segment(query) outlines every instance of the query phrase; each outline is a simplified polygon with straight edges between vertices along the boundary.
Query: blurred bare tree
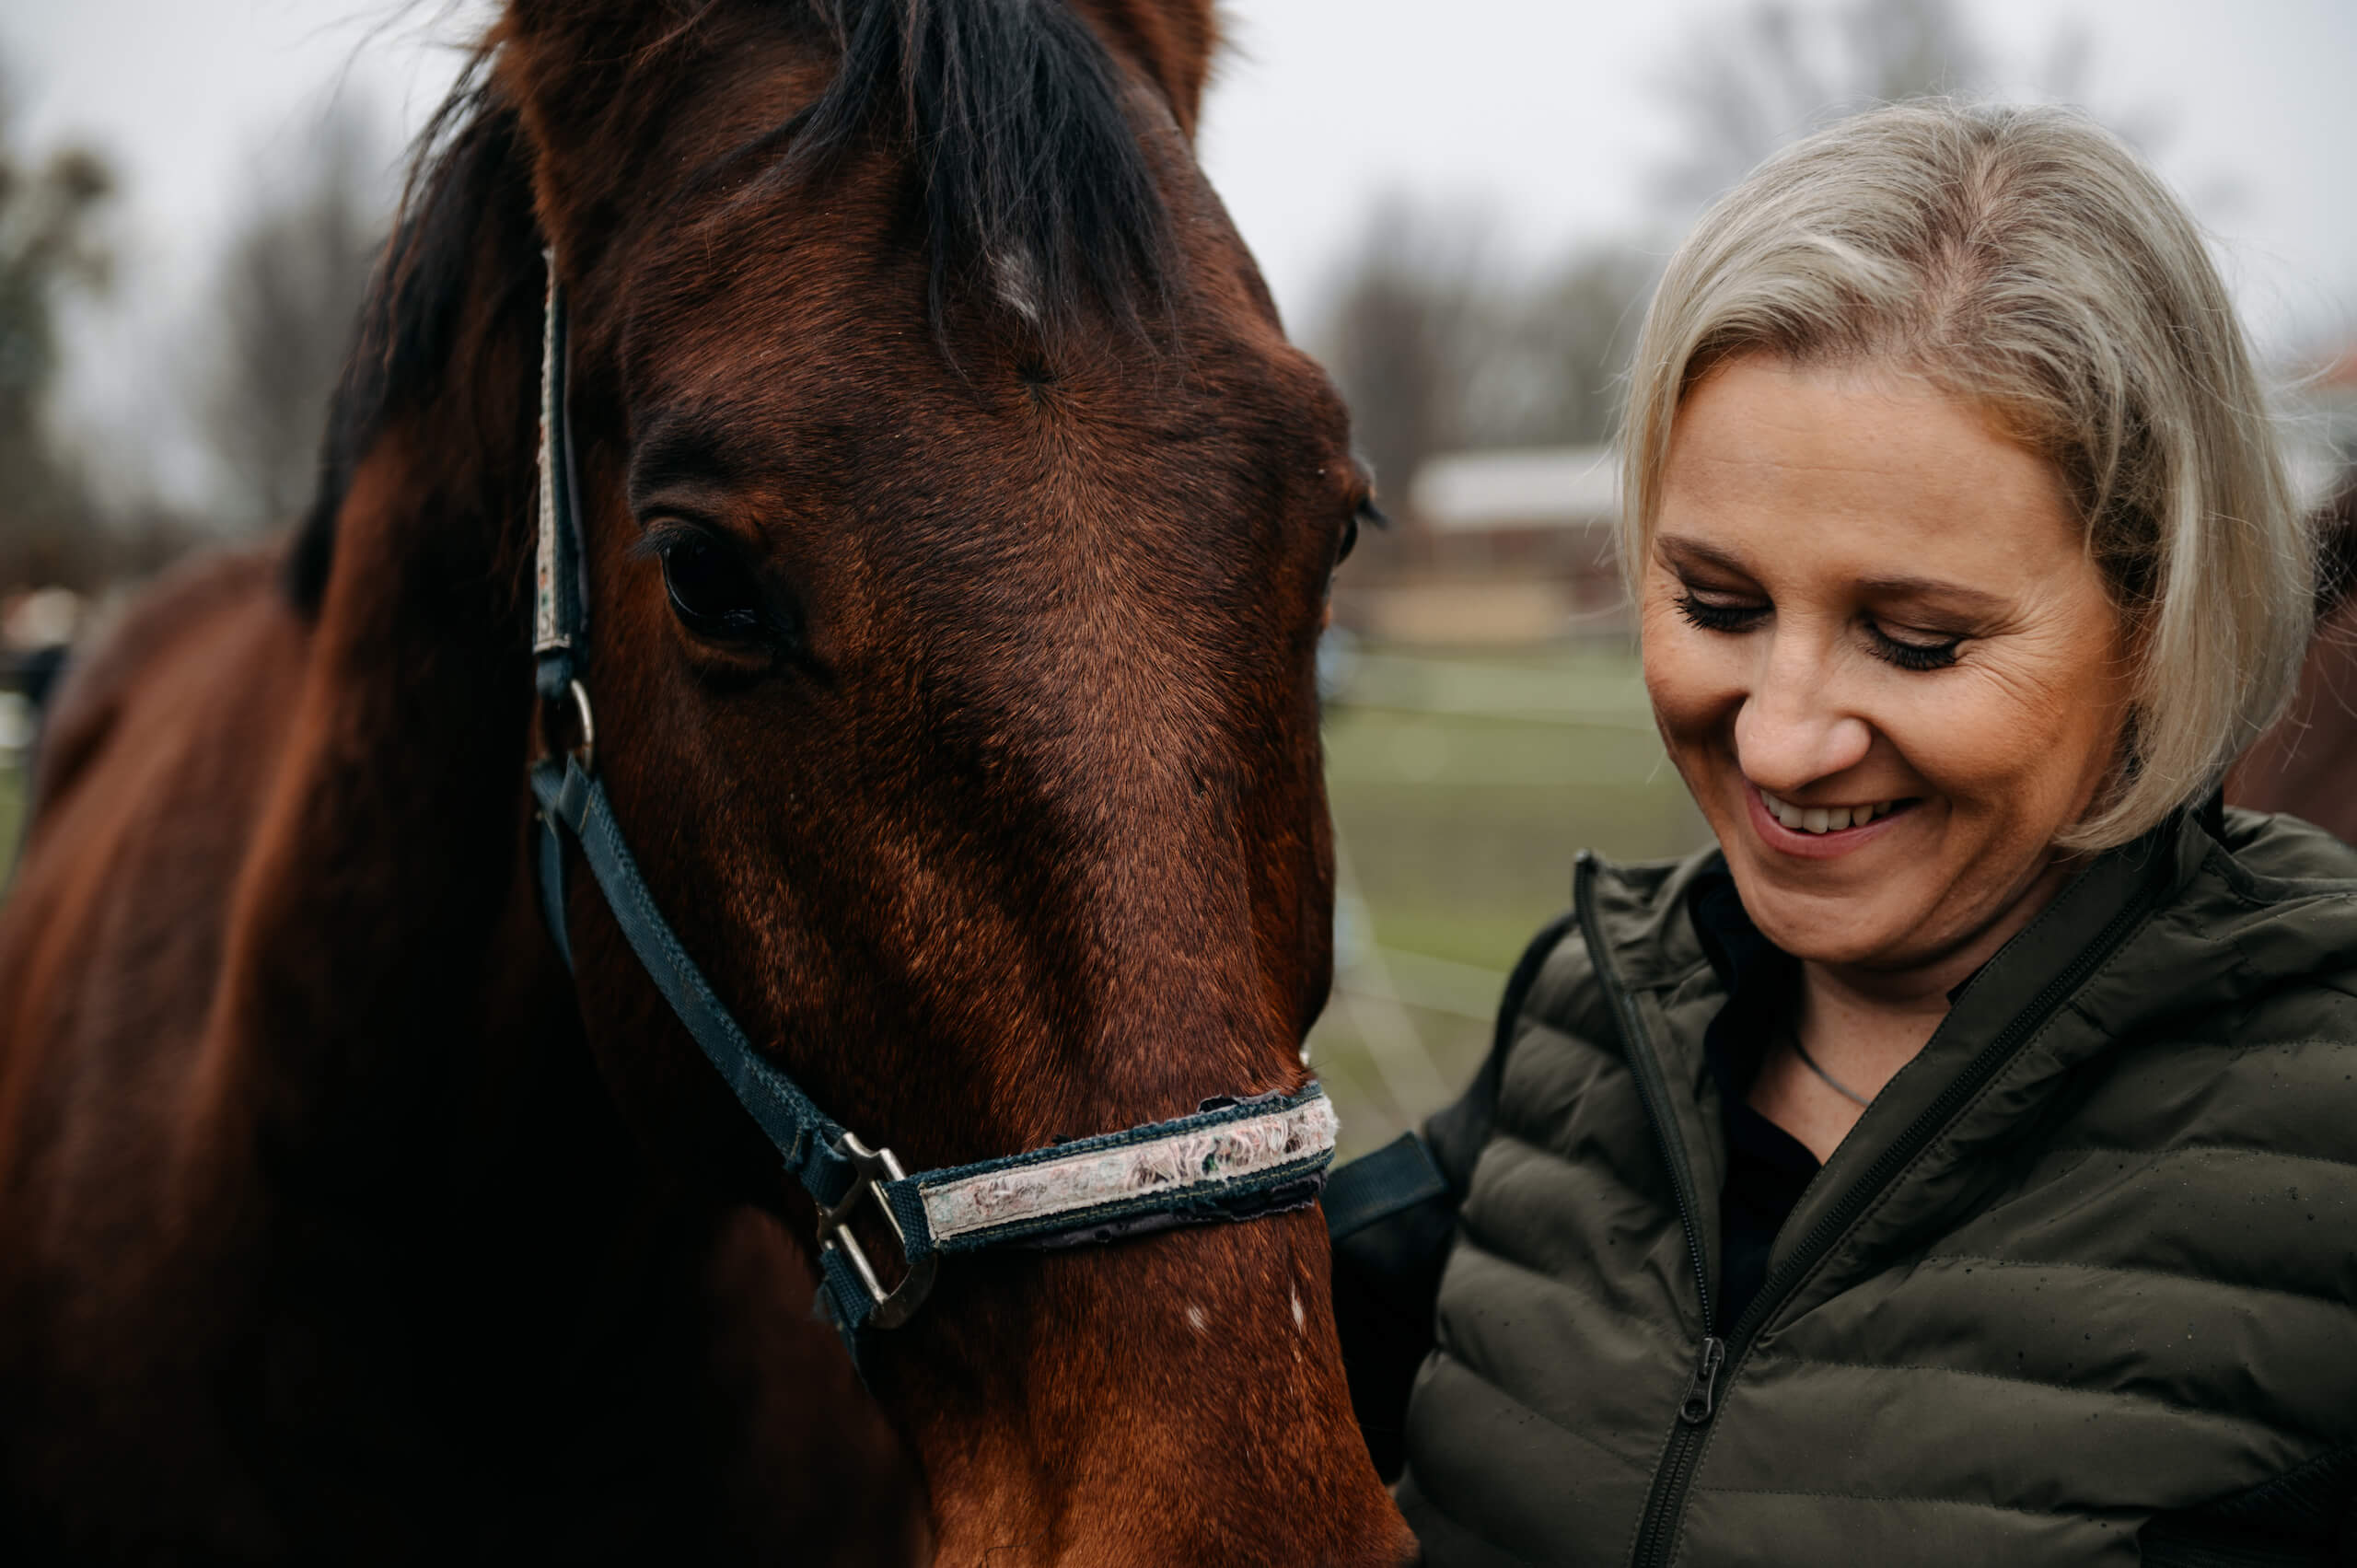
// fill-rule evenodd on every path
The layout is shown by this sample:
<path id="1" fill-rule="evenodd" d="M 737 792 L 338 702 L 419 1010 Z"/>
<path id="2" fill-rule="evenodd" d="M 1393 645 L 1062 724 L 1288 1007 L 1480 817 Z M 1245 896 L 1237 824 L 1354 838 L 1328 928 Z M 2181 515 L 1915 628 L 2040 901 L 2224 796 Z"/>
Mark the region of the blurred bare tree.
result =
<path id="1" fill-rule="evenodd" d="M 240 532 L 284 527 L 309 500 L 326 411 L 346 352 L 387 223 L 391 195 L 376 122 L 362 105 L 340 95 L 322 113 L 317 135 L 306 141 L 272 195 L 261 203 L 229 245 L 215 284 L 206 380 L 199 391 L 202 423 L 223 474 L 222 521 Z"/>
<path id="2" fill-rule="evenodd" d="M 1518 276 L 1493 259 L 1480 215 L 1396 197 L 1377 207 L 1353 251 L 1356 258 L 1313 336 L 1351 407 L 1359 450 L 1373 467 L 1386 506 L 1399 512 L 1415 470 L 1435 453 L 1462 447 L 1597 444 L 1608 439 L 1617 413 L 1619 372 L 1658 269 L 1657 259 L 1631 243 L 1604 242 L 1583 248 L 1537 276 Z"/>
<path id="3" fill-rule="evenodd" d="M 1379 497 L 1391 505 L 1425 457 L 1473 436 L 1466 420 L 1485 333 L 1480 319 L 1484 296 L 1492 292 L 1486 227 L 1477 215 L 1392 196 L 1376 204 L 1351 252 L 1357 260 L 1341 281 L 1321 332 L 1328 362 L 1352 409 L 1355 443 L 1376 475 Z"/>
<path id="4" fill-rule="evenodd" d="M 99 233 L 99 219 L 116 181 L 106 162 L 89 149 L 69 146 L 35 157 L 11 145 L 6 104 L 0 101 L 0 586 L 64 580 L 80 575 L 91 508 L 83 469 L 56 438 L 48 423 L 48 404 L 60 371 L 59 310 L 69 295 L 101 293 L 108 281 L 110 257 Z"/>
<path id="5" fill-rule="evenodd" d="M 1581 248 L 1524 287 L 1484 303 L 1478 374 L 1469 378 L 1463 424 L 1478 446 L 1598 445 L 1610 439 L 1618 415 L 1620 372 L 1660 268 L 1657 258 L 1630 242 L 1604 241 Z"/>
<path id="6" fill-rule="evenodd" d="M 1652 236 L 1601 237 L 1584 243 L 1550 269 L 1523 277 L 1499 263 L 1480 213 L 1395 194 L 1379 204 L 1349 252 L 1352 260 L 1312 335 L 1351 403 L 1361 445 L 1395 506 L 1418 465 L 1438 451 L 1468 447 L 1601 444 L 1612 436 L 1625 359 L 1668 245 Z M 1959 0 L 1747 0 L 1701 18 L 1659 81 L 1676 129 L 1673 148 L 1653 172 L 1659 230 L 1681 229 L 1695 211 L 1786 144 L 1836 119 L 1875 104 L 1935 94 L 1983 95 L 2013 81 L 2049 99 L 2082 99 L 2089 57 L 2084 32 L 2062 29 L 2045 60 L 2026 70 L 2009 69 L 1975 32 Z M 2160 116 L 2105 112 L 2104 122 L 2149 151 L 2166 131 Z"/>
<path id="7" fill-rule="evenodd" d="M 1984 92 L 1993 87 L 1993 58 L 1972 34 L 1956 0 L 1860 0 L 1832 8 L 1804 8 L 1783 0 L 1758 0 L 1730 15 L 1714 16 L 1690 34 L 1674 72 L 1662 77 L 1662 92 L 1682 125 L 1682 144 L 1658 171 L 1657 185 L 1665 199 L 1680 209 L 1698 204 L 1728 189 L 1780 147 L 1821 125 L 1875 104 L 1932 95 Z"/>
<path id="8" fill-rule="evenodd" d="M 1373 466 L 1385 504 L 1396 509 L 1416 468 L 1434 453 L 1464 447 L 1596 443 L 1608 439 L 1615 415 L 1617 369 L 1657 269 L 1654 260 L 1631 245 L 1608 243 L 1581 250 L 1533 278 L 1517 276 L 1497 259 L 1484 214 L 1396 196 L 1377 204 L 1352 253 L 1360 259 L 1346 273 L 1315 335 L 1350 405 L 1360 454 Z"/>

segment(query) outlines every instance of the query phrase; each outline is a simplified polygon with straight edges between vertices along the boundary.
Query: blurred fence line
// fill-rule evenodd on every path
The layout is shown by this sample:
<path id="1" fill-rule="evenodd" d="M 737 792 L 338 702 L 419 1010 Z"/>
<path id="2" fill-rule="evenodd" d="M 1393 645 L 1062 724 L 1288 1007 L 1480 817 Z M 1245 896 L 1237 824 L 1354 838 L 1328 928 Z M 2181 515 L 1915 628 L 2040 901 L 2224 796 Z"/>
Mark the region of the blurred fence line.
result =
<path id="1" fill-rule="evenodd" d="M 1568 904 L 1572 858 L 1585 845 L 1622 859 L 1681 853 L 1699 844 L 1703 829 L 1656 737 L 1633 649 L 1627 642 L 1562 635 L 1543 642 L 1479 646 L 1422 646 L 1337 639 L 1326 668 L 1326 775 L 1336 840 L 1335 974 L 1330 1004 L 1309 1038 L 1310 1059 L 1342 1112 L 1345 1153 L 1372 1149 L 1457 1097 L 1487 1051 L 1506 975 L 1530 935 Z"/>

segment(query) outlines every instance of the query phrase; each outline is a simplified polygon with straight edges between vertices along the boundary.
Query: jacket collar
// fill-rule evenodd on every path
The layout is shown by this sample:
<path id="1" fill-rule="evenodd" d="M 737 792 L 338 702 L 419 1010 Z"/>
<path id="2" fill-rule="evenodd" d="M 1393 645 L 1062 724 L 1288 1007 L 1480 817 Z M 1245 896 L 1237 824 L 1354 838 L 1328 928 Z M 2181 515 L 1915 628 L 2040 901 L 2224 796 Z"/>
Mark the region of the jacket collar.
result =
<path id="1" fill-rule="evenodd" d="M 2150 1039 L 2162 1025 L 2247 1002 L 2270 991 L 2357 970 L 2357 852 L 2293 819 L 2185 810 L 2135 842 L 2099 855 L 1956 994 L 1950 1012 L 1923 1051 L 1892 1079 L 1834 1155 L 1784 1226 L 1771 1267 L 1894 1147 L 1935 1118 L 1939 1129 L 1783 1309 L 1795 1312 L 1971 1203 L 1993 1168 L 1989 1156 L 2042 1122 L 2039 1112 L 2082 1074 Z M 1698 992 L 1724 993 L 1691 912 L 1694 893 L 1727 873 L 1715 849 L 1678 864 L 1597 868 L 1596 918 L 1627 988 L 1688 1003 L 1647 1010 L 1663 1027 L 1635 1048 L 1660 1051 L 1667 1076 L 1697 1096 L 1706 1126 L 1718 1121 L 1698 1029 L 1670 1026 L 1671 1019 L 1707 1020 Z"/>

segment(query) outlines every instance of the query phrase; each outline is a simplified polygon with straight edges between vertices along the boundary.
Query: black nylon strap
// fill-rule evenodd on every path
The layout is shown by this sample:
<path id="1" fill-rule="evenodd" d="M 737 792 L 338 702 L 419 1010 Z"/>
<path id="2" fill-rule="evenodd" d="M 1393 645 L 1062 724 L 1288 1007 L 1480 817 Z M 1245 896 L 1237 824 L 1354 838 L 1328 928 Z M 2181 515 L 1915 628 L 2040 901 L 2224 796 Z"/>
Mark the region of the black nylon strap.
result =
<path id="1" fill-rule="evenodd" d="M 544 808 L 540 814 L 536 859 L 542 917 L 560 957 L 569 972 L 575 969 L 566 921 L 563 842 L 557 825 Z"/>
<path id="2" fill-rule="evenodd" d="M 657 910 L 616 825 L 601 785 L 569 757 L 561 763 L 546 759 L 532 768 L 531 785 L 545 816 L 575 839 L 627 941 L 676 1014 L 713 1065 L 784 1157 L 789 1169 L 821 1206 L 835 1206 L 850 1191 L 857 1173 L 853 1163 L 834 1148 L 843 1132 L 784 1075 L 759 1056 Z M 551 911 L 553 924 L 562 926 L 562 907 Z"/>
<path id="3" fill-rule="evenodd" d="M 1329 1237 L 1337 1241 L 1413 1205 L 1449 1194 L 1450 1187 L 1423 1140 L 1410 1131 L 1378 1150 L 1339 1167 L 1328 1180 L 1324 1200 L 1324 1214 Z"/>
<path id="4" fill-rule="evenodd" d="M 529 777 L 543 825 L 539 861 L 543 912 L 561 951 L 571 960 L 564 925 L 563 838 L 575 841 L 627 942 L 679 1020 L 821 1210 L 837 1208 L 863 1179 L 875 1179 L 846 1153 L 847 1135 L 785 1075 L 761 1057 L 660 913 L 616 823 L 602 785 L 572 757 L 536 762 Z M 1191 1137 L 1324 1101 L 1323 1090 L 1314 1081 L 1294 1093 L 1211 1102 L 1192 1115 L 1006 1156 L 880 1182 L 876 1190 L 900 1232 L 905 1260 L 913 1270 L 933 1255 L 1004 1245 L 1086 1245 L 1183 1225 L 1258 1219 L 1317 1202 L 1332 1146 L 1330 1119 L 1319 1144 L 1236 1177 L 1144 1188 L 1096 1206 L 937 1241 L 926 1215 L 924 1190 L 1050 1162 Z M 819 1249 L 823 1300 L 857 1364 L 865 1330 L 878 1303 L 842 1249 L 830 1245 Z"/>
<path id="5" fill-rule="evenodd" d="M 820 1208 L 820 1298 L 858 1365 L 866 1328 L 903 1323 L 930 1289 L 935 1252 L 1000 1245 L 1062 1245 L 1109 1240 L 1168 1225 L 1249 1219 L 1315 1202 L 1334 1140 L 1330 1110 L 1313 1132 L 1318 1146 L 1246 1162 L 1232 1179 L 1211 1171 L 1067 1213 L 962 1231 L 937 1249 L 922 1197 L 925 1184 L 1008 1171 L 1090 1149 L 1191 1137 L 1260 1115 L 1264 1102 L 1210 1101 L 1193 1116 L 946 1171 L 903 1177 L 888 1150 L 865 1149 L 756 1051 L 657 910 L 589 765 L 592 719 L 577 668 L 586 612 L 586 554 L 576 504 L 567 408 L 567 331 L 563 294 L 550 253 L 542 361 L 534 624 L 535 683 L 543 703 L 575 703 L 583 750 L 534 762 L 528 774 L 540 821 L 536 870 L 544 920 L 563 962 L 575 966 L 566 923 L 566 838 L 576 843 L 628 944 L 691 1036 Z M 909 1274 L 888 1293 L 871 1277 L 845 1221 L 866 1182 L 898 1230 Z M 1267 1097 L 1286 1111 L 1324 1097 L 1314 1081 L 1294 1095 Z M 1289 1121 L 1280 1132 L 1289 1140 L 1301 1131 Z"/>

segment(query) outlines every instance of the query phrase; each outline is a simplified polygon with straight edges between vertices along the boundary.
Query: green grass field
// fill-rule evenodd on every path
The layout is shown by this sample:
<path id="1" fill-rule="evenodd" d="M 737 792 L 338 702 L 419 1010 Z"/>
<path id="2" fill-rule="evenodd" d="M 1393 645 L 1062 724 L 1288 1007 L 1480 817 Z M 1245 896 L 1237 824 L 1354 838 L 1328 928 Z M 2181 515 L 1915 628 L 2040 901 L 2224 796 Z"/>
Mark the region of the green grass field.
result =
<path id="1" fill-rule="evenodd" d="M 1517 653 L 1446 656 L 1374 651 L 1364 656 L 1327 717 L 1328 780 L 1341 852 L 1336 994 L 1311 1038 L 1312 1060 L 1343 1113 L 1345 1155 L 1377 1146 L 1457 1095 L 1485 1052 L 1503 979 L 1535 930 L 1568 906 L 1573 857 L 1585 846 L 1620 860 L 1680 854 L 1703 842 L 1707 832 L 1655 738 L 1633 655 L 1558 647 Z"/>
<path id="2" fill-rule="evenodd" d="M 1573 858 L 1582 846 L 1624 860 L 1682 853 L 1703 842 L 1705 830 L 1655 739 L 1632 656 L 1556 648 L 1505 654 L 1366 653 L 1327 719 L 1328 776 L 1341 864 L 1336 993 L 1311 1038 L 1312 1060 L 1342 1112 L 1344 1154 L 1371 1150 L 1456 1096 L 1484 1053 L 1503 980 L 1533 932 L 1569 904 Z M 0 869 L 16 846 L 22 782 L 18 768 L 0 761 Z"/>

